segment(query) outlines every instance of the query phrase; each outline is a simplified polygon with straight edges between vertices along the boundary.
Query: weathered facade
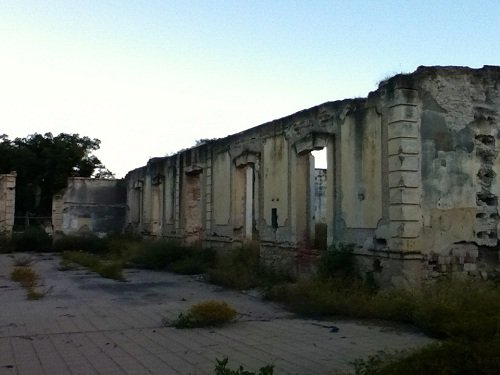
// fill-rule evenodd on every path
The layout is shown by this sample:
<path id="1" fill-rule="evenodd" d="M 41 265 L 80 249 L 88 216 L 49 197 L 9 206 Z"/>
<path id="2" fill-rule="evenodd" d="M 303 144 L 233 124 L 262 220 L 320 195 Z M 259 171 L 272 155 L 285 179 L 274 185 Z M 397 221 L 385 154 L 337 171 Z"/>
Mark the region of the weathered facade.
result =
<path id="1" fill-rule="evenodd" d="M 123 180 L 107 179 L 94 179 L 88 178 L 74 177 L 68 179 L 68 184 L 66 188 L 58 194 L 53 197 L 52 220 L 53 229 L 55 233 L 73 234 L 92 233 L 99 235 L 105 235 L 114 232 L 121 232 L 124 227 L 124 222 L 126 210 L 126 192 Z"/>
<path id="2" fill-rule="evenodd" d="M 16 176 L 16 172 L 12 172 L 9 174 L 0 174 L 0 234 L 4 234 L 10 236 L 12 232 L 14 224 L 15 206 L 15 196 Z"/>
<path id="3" fill-rule="evenodd" d="M 326 103 L 230 136 L 182 151 L 172 156 L 152 159 L 143 167 L 129 172 L 126 177 L 128 211 L 126 221 L 128 228 L 147 235 L 174 238 L 207 246 L 234 246 L 250 241 L 259 243 L 264 261 L 296 272 L 302 260 L 317 247 L 316 230 L 318 222 L 323 221 L 328 245 L 340 241 L 356 244 L 362 268 L 384 284 L 406 285 L 447 272 L 487 274 L 498 262 L 498 197 L 500 193 L 498 150 L 500 146 L 500 67 L 486 66 L 480 69 L 457 67 L 421 67 L 411 74 L 401 74 L 385 81 L 367 97 Z M 326 187 L 323 198 L 318 199 L 312 150 L 327 149 Z M 323 205 L 323 214 L 317 215 L 318 201 Z"/>

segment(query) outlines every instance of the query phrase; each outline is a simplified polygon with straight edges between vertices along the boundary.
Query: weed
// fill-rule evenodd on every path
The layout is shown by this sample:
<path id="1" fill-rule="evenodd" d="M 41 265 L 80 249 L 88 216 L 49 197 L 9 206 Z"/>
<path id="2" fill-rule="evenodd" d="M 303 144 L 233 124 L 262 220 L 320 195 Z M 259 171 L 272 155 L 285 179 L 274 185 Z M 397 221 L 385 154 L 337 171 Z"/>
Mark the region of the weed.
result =
<path id="1" fill-rule="evenodd" d="M 92 269 L 94 271 L 100 274 L 102 277 L 116 280 L 123 281 L 124 279 L 122 271 L 124 266 L 120 262 L 116 261 L 101 261 L 96 267 Z"/>
<path id="2" fill-rule="evenodd" d="M 33 288 L 28 288 L 27 291 L 27 299 L 30 300 L 38 300 L 42 298 L 46 295 L 46 293 L 37 291 Z"/>
<path id="3" fill-rule="evenodd" d="M 0 253 L 10 253 L 14 251 L 15 250 L 11 235 L 11 234 L 5 231 L 0 231 Z"/>
<path id="4" fill-rule="evenodd" d="M 215 267 L 209 271 L 209 278 L 211 282 L 241 290 L 246 289 L 253 288 L 259 285 L 259 250 L 251 247 L 246 247 L 233 250 L 228 254 L 220 255 L 216 259 Z"/>
<path id="5" fill-rule="evenodd" d="M 57 238 L 54 242 L 53 246 L 53 250 L 57 252 L 68 251 L 83 251 L 96 254 L 101 254 L 106 252 L 107 246 L 107 240 L 103 238 L 98 237 L 92 234 L 85 234 L 83 235 L 63 235 Z"/>
<path id="6" fill-rule="evenodd" d="M 352 279 L 357 278 L 355 259 L 353 252 L 353 246 L 349 244 L 337 243 L 328 248 L 327 250 L 321 253 L 318 266 L 318 275 L 320 278 L 327 279 L 333 277 L 337 278 L 339 277 Z"/>
<path id="7" fill-rule="evenodd" d="M 37 273 L 29 267 L 25 266 L 21 267 L 15 267 L 10 276 L 12 280 L 21 283 L 22 286 L 26 288 L 31 288 L 35 286 L 39 277 Z"/>
<path id="8" fill-rule="evenodd" d="M 164 325 L 171 325 L 177 328 L 189 328 L 206 327 L 219 326 L 227 323 L 234 319 L 237 313 L 231 306 L 224 302 L 210 300 L 193 305 L 186 313 L 180 313 L 176 320 L 170 323 L 168 321 L 164 321 Z"/>
<path id="9" fill-rule="evenodd" d="M 412 352 L 379 353 L 364 360 L 357 360 L 353 363 L 356 375 L 395 375 L 400 374 L 411 375 L 430 374 L 443 375 L 466 374 L 477 374 L 490 375 L 497 374 L 500 367 L 500 340 L 491 340 L 470 342 L 461 340 L 450 340 L 434 343 Z"/>
<path id="10" fill-rule="evenodd" d="M 159 240 L 155 241 L 151 241 L 145 242 L 138 253 L 132 261 L 135 264 L 148 269 L 161 270 L 166 269 L 168 265 L 194 254 L 195 250 L 194 248 L 182 246 L 178 242 L 167 240 Z"/>
<path id="11" fill-rule="evenodd" d="M 36 300 L 40 299 L 46 295 L 46 293 L 39 292 L 35 290 L 38 282 L 39 276 L 31 267 L 27 266 L 16 266 L 13 270 L 10 275 L 12 280 L 18 282 L 26 289 L 27 295 L 27 300 Z"/>
<path id="12" fill-rule="evenodd" d="M 58 271 L 64 271 L 73 270 L 77 268 L 78 267 L 77 264 L 68 259 L 61 259 L 59 263 Z"/>
<path id="13" fill-rule="evenodd" d="M 14 251 L 19 252 L 46 252 L 52 250 L 52 241 L 51 237 L 47 234 L 43 228 L 39 227 L 28 227 L 24 232 L 20 233 L 13 233 L 12 240 Z"/>
<path id="14" fill-rule="evenodd" d="M 63 270 L 71 268 L 71 263 L 76 263 L 81 265 L 96 273 L 100 274 L 102 277 L 121 281 L 124 280 L 122 272 L 123 266 L 122 262 L 111 260 L 104 260 L 96 255 L 80 251 L 66 251 L 62 253 L 62 259 L 60 264 Z"/>
<path id="15" fill-rule="evenodd" d="M 274 366 L 270 365 L 261 368 L 256 372 L 247 371 L 241 366 L 236 370 L 231 370 L 226 367 L 228 363 L 228 359 L 227 357 L 222 360 L 216 359 L 216 365 L 214 371 L 214 375 L 273 375 L 274 371 Z"/>
<path id="16" fill-rule="evenodd" d="M 172 272 L 180 274 L 191 275 L 204 273 L 206 270 L 206 265 L 203 260 L 194 256 L 192 256 L 187 258 L 181 259 L 171 263 L 167 269 Z"/>
<path id="17" fill-rule="evenodd" d="M 417 302 L 413 317 L 413 323 L 423 329 L 426 333 L 440 337 L 448 337 L 461 338 L 473 340 L 500 337 L 500 287 L 491 283 L 479 281 L 446 280 L 423 289 L 417 296 Z"/>
<path id="18" fill-rule="evenodd" d="M 96 255 L 81 251 L 64 251 L 62 254 L 62 260 L 79 264 L 85 267 L 90 268 L 95 268 L 99 263 L 99 259 Z"/>

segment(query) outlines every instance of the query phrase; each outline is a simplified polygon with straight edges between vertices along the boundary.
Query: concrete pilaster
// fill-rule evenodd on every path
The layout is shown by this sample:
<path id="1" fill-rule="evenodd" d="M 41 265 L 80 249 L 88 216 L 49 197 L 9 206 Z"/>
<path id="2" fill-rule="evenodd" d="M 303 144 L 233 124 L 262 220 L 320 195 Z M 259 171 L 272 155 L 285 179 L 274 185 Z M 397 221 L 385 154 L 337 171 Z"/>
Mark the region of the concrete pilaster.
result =
<path id="1" fill-rule="evenodd" d="M 420 109 L 416 90 L 401 88 L 396 88 L 392 93 L 387 112 L 388 166 L 389 205 L 390 231 L 390 241 L 389 246 L 391 250 L 405 252 L 420 252 L 419 237 L 422 229 L 421 192 L 422 184 L 421 171 Z"/>

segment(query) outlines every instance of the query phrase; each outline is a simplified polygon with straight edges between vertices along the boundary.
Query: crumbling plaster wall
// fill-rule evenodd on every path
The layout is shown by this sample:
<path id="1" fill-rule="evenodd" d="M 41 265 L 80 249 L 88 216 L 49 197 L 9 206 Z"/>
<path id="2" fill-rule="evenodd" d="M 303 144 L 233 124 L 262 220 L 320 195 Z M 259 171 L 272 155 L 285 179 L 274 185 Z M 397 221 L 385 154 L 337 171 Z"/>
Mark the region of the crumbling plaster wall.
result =
<path id="1" fill-rule="evenodd" d="M 14 223 L 15 207 L 15 197 L 16 175 L 15 171 L 8 174 L 0 174 L 0 234 L 11 235 L 13 228 Z"/>
<path id="2" fill-rule="evenodd" d="M 482 270 L 484 278 L 494 265 L 480 265 L 493 251 L 498 261 L 498 199 L 500 187 L 498 176 L 500 165 L 498 158 L 500 131 L 500 69 L 496 67 L 486 67 L 481 70 L 450 68 L 440 72 L 432 71 L 417 73 L 419 90 L 422 103 L 421 128 L 422 149 L 423 219 L 422 248 L 431 255 L 430 263 L 435 263 L 433 272 L 455 272 L 476 273 Z"/>
<path id="3" fill-rule="evenodd" d="M 68 184 L 66 188 L 58 194 L 53 197 L 53 203 L 52 222 L 55 233 L 74 234 L 78 234 L 93 233 L 99 235 L 106 235 L 115 232 L 120 232 L 124 229 L 126 208 L 126 193 L 123 180 L 107 179 L 96 179 L 75 177 L 68 179 Z"/>
<path id="4" fill-rule="evenodd" d="M 246 131 L 162 158 L 151 159 L 146 166 L 130 172 L 126 177 L 128 207 L 127 222 L 128 228 L 148 235 L 178 238 L 191 243 L 200 241 L 211 246 L 233 246 L 249 241 L 257 241 L 269 256 L 270 262 L 283 262 L 287 253 L 294 261 L 298 250 L 309 250 L 314 245 L 315 204 L 314 165 L 311 151 L 327 147 L 329 163 L 325 176 L 327 181 L 323 199 L 322 222 L 326 222 L 330 241 L 343 240 L 363 245 L 365 238 L 359 234 L 374 236 L 379 222 L 382 218 L 382 158 L 381 120 L 374 106 L 367 108 L 366 99 L 357 99 L 324 104 Z M 167 223 L 160 213 L 169 204 L 171 221 Z M 354 191 L 350 184 L 359 184 Z"/>
<path id="5" fill-rule="evenodd" d="M 499 68 L 422 67 L 412 74 L 398 75 L 384 82 L 366 98 L 329 102 L 224 138 L 208 142 L 168 157 L 151 159 L 146 166 L 132 171 L 127 175 L 128 227 L 148 235 L 171 237 L 212 246 L 231 247 L 250 241 L 257 242 L 266 261 L 286 268 L 293 273 L 300 269 L 300 264 L 314 248 L 315 227 L 314 166 L 311 151 L 326 148 L 328 166 L 326 171 L 325 208 L 328 244 L 340 241 L 355 243 L 361 266 L 383 284 L 406 285 L 441 272 L 474 270 L 479 255 L 478 246 L 495 247 L 497 243 L 498 154 Z"/>

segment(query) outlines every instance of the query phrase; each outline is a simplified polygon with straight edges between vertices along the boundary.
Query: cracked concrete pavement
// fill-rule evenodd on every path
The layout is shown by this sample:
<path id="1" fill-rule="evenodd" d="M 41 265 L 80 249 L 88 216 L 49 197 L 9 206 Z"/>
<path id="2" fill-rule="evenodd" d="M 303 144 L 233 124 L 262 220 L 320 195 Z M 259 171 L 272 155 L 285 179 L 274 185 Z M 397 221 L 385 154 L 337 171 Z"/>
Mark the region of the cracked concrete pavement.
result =
<path id="1" fill-rule="evenodd" d="M 132 269 L 125 271 L 126 283 L 105 279 L 84 269 L 58 271 L 59 257 L 54 254 L 33 254 L 33 267 L 41 276 L 42 289 L 48 291 L 44 299 L 27 301 L 25 289 L 9 279 L 16 255 L 0 254 L 0 374 L 34 374 L 38 375 L 75 374 L 212 374 L 217 359 L 229 358 L 229 367 L 235 368 L 241 365 L 250 371 L 269 364 L 275 365 L 275 374 L 331 374 L 338 370 L 350 370 L 354 359 L 367 356 L 381 350 L 395 350 L 415 348 L 431 342 L 429 338 L 408 330 L 354 321 L 338 320 L 319 321 L 298 318 L 276 304 L 263 301 L 257 296 L 226 289 L 203 282 L 199 277 Z M 240 314 L 235 322 L 224 327 L 183 330 L 161 326 L 162 317 L 173 318 L 193 304 L 208 299 L 224 301 L 235 307 Z"/>

